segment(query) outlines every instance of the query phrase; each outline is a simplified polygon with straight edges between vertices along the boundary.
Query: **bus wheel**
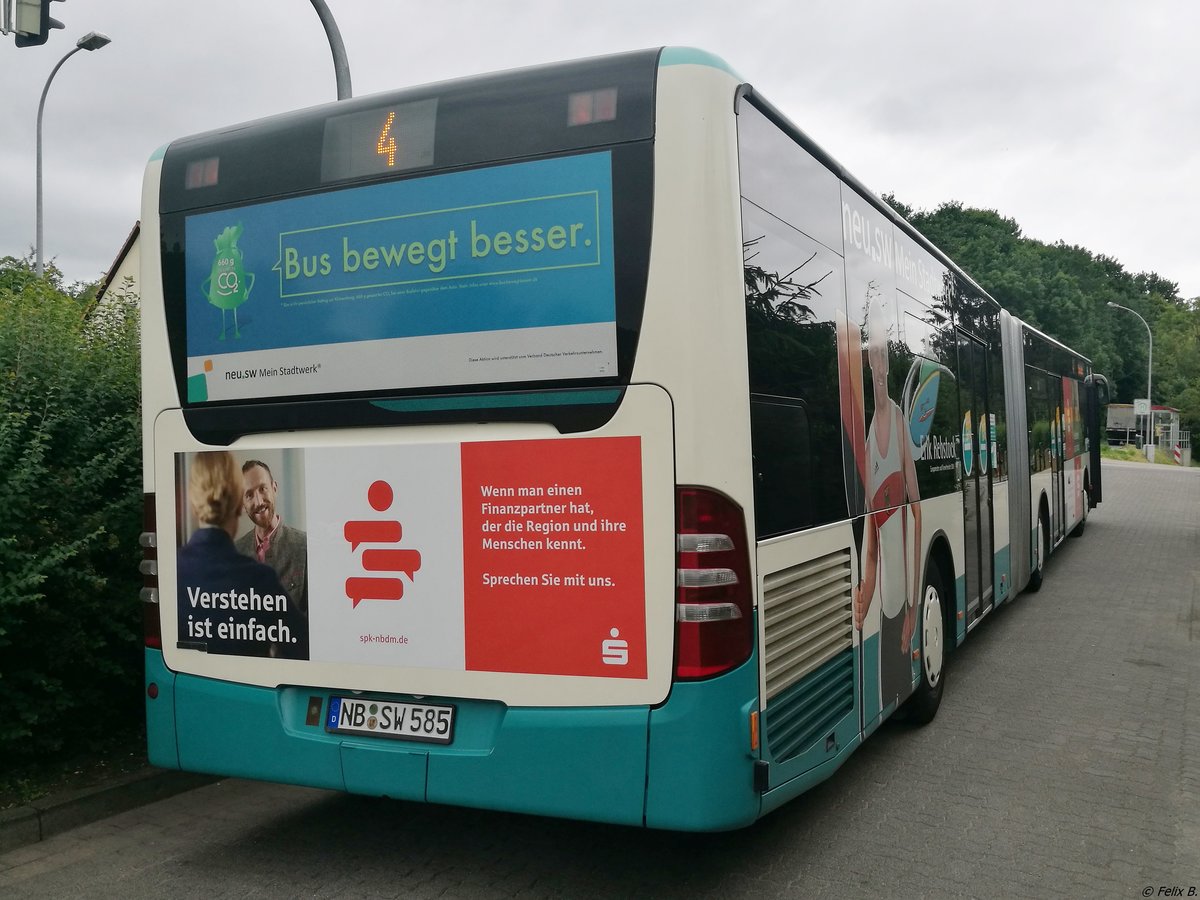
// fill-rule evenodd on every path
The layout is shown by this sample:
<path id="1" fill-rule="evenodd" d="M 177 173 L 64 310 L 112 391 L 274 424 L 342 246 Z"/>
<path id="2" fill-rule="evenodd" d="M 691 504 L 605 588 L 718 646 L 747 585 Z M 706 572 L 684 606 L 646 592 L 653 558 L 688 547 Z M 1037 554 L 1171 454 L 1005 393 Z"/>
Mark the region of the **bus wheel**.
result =
<path id="1" fill-rule="evenodd" d="M 1028 584 L 1028 591 L 1033 592 L 1039 591 L 1042 585 L 1045 562 L 1049 554 L 1049 530 L 1044 510 L 1039 516 L 1036 538 L 1037 542 L 1037 556 L 1036 565 L 1030 577 Z"/>
<path id="2" fill-rule="evenodd" d="M 1090 484 L 1085 480 L 1083 487 L 1083 512 L 1081 518 L 1072 531 L 1070 536 L 1076 538 L 1081 537 L 1084 533 L 1090 506 Z"/>
<path id="3" fill-rule="evenodd" d="M 915 724 L 922 725 L 929 723 L 937 713 L 942 696 L 945 677 L 946 652 L 945 613 L 943 606 L 945 600 L 940 569 L 935 565 L 929 565 L 919 612 L 920 683 L 907 703 L 907 720 Z"/>

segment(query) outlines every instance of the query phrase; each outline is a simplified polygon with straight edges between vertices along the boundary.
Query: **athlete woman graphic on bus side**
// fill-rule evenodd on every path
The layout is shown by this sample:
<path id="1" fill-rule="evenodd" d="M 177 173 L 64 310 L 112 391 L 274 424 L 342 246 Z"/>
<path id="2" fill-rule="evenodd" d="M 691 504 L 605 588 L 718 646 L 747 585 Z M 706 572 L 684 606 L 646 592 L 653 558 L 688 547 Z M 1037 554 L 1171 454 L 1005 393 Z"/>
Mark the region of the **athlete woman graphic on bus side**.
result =
<path id="1" fill-rule="evenodd" d="M 873 285 L 869 288 L 868 357 L 875 405 L 866 438 L 865 458 L 866 513 L 861 582 L 854 592 L 854 625 L 860 632 L 877 594 L 882 608 L 880 628 L 880 679 L 883 701 L 907 693 L 912 682 L 911 648 L 916 619 L 916 603 L 920 593 L 922 520 L 917 475 L 906 419 L 898 403 L 889 396 L 888 318 L 882 294 Z"/>

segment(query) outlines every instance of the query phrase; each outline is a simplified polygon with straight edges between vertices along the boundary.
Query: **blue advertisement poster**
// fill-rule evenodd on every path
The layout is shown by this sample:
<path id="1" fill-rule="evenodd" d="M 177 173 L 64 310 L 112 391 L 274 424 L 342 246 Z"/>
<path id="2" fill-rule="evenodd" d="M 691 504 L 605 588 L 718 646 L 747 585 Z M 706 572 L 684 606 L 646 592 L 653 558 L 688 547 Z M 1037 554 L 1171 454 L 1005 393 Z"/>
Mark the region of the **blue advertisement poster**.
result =
<path id="1" fill-rule="evenodd" d="M 190 401 L 610 375 L 616 369 L 611 157 L 603 152 L 365 186 L 193 215 L 186 221 L 186 319 Z"/>

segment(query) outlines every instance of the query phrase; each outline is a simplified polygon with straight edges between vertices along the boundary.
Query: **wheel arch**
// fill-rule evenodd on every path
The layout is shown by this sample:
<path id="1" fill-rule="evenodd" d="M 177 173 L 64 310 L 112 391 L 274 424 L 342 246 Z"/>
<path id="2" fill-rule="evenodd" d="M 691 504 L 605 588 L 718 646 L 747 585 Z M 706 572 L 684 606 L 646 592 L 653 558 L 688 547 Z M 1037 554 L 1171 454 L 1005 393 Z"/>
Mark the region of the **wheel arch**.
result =
<path id="1" fill-rule="evenodd" d="M 949 539 L 945 532 L 939 529 L 931 539 L 926 559 L 926 572 L 932 565 L 937 568 L 943 588 L 947 595 L 943 604 L 944 630 L 947 640 L 947 649 L 951 650 L 958 645 L 957 619 L 958 603 L 957 578 L 954 565 L 954 559 Z"/>
<path id="2" fill-rule="evenodd" d="M 1032 525 L 1036 546 L 1032 547 L 1034 564 L 1026 582 L 1025 589 L 1031 593 L 1037 593 L 1041 588 L 1044 577 L 1044 570 L 1053 546 L 1050 536 L 1049 502 L 1046 493 L 1041 491 L 1037 507 L 1037 517 Z"/>
<path id="3" fill-rule="evenodd" d="M 1039 500 L 1037 505 L 1038 515 L 1034 523 L 1035 528 L 1037 521 L 1045 520 L 1046 527 L 1049 528 L 1050 523 L 1049 508 L 1049 501 L 1046 491 L 1042 490 L 1039 495 Z"/>

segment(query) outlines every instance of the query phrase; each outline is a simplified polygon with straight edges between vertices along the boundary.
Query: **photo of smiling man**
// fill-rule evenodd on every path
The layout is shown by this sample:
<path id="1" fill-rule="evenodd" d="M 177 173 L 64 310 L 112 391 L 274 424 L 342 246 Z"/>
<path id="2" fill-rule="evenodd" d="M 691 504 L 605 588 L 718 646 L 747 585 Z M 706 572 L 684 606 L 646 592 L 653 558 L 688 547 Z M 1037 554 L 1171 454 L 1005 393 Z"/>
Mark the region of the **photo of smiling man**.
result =
<path id="1" fill-rule="evenodd" d="M 280 487 L 268 463 L 259 459 L 246 459 L 241 466 L 243 482 L 243 509 L 253 527 L 235 541 L 236 548 L 241 553 L 273 568 L 297 611 L 305 617 L 308 612 L 307 563 L 307 536 L 305 532 L 286 523 L 278 508 Z"/>

